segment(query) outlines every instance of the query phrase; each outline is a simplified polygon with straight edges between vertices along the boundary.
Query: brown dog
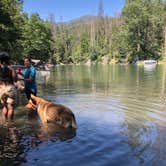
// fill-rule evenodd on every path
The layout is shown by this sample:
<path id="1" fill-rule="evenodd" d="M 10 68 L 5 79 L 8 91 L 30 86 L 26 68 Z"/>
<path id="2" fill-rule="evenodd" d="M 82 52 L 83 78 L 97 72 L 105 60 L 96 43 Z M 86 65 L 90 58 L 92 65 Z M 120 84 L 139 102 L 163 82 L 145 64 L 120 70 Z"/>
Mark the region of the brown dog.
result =
<path id="1" fill-rule="evenodd" d="M 25 107 L 25 108 L 30 109 L 38 110 L 37 111 L 41 120 L 43 124 L 44 125 L 49 122 L 54 122 L 66 128 L 72 127 L 73 128 L 77 128 L 77 127 L 74 115 L 70 109 L 62 105 L 53 103 L 43 99 L 39 97 L 37 97 L 31 94 L 31 98 L 28 103 Z"/>

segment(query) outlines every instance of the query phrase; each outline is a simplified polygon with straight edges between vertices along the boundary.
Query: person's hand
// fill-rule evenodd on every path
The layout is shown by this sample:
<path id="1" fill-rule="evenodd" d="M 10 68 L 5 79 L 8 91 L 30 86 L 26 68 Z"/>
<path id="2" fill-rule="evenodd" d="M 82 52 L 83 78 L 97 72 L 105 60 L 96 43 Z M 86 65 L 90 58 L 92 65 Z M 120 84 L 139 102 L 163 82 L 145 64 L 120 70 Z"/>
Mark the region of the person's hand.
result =
<path id="1" fill-rule="evenodd" d="M 8 67 L 10 70 L 14 70 L 9 64 Z"/>
<path id="2" fill-rule="evenodd" d="M 25 81 L 25 79 L 23 78 L 18 78 L 18 80 L 22 80 Z"/>

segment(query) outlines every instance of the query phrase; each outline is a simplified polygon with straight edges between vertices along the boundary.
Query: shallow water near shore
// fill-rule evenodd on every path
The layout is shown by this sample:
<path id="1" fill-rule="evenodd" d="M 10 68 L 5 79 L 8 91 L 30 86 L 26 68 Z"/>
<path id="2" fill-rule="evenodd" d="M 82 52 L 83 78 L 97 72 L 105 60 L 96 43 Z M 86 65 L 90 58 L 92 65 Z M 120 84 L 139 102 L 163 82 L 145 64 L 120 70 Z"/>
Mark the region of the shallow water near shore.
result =
<path id="1" fill-rule="evenodd" d="M 111 165 L 126 166 L 130 165 L 135 166 L 162 166 L 166 165 L 166 66 L 162 65 L 158 65 L 154 68 L 145 68 L 136 66 L 106 65 L 94 65 L 90 66 L 59 66 L 52 70 L 50 74 L 43 74 L 37 79 L 38 85 L 38 95 L 44 98 L 71 108 L 76 118 L 78 130 L 64 129 L 58 126 L 50 124 L 47 129 L 43 128 L 37 115 L 33 112 L 29 112 L 21 105 L 16 108 L 14 120 L 10 122 L 5 122 L 0 124 L 0 165 L 21 165 L 25 166 L 38 165 L 43 166 L 47 165 L 66 166 L 109 166 Z"/>

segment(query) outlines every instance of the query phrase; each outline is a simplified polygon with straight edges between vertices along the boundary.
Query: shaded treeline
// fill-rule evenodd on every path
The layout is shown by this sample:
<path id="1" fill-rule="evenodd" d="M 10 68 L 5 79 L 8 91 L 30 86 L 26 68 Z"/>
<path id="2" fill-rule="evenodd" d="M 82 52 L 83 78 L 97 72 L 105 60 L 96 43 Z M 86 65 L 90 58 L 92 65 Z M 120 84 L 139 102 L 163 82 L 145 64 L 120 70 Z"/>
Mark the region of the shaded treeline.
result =
<path id="1" fill-rule="evenodd" d="M 27 14 L 22 10 L 22 3 L 24 2 L 17 0 L 0 0 L 0 51 L 5 51 L 9 52 L 12 56 L 14 60 L 19 60 L 28 55 L 34 58 L 42 59 L 43 60 L 48 59 L 49 56 L 52 55 L 52 35 L 50 26 L 48 22 L 42 20 L 37 13 L 32 14 L 29 19 Z"/>
<path id="2" fill-rule="evenodd" d="M 44 61 L 50 61 L 54 63 L 63 63 L 67 64 L 72 63 L 101 62 L 109 63 L 110 62 L 119 62 L 121 61 L 132 62 L 137 59 L 145 59 L 152 58 L 157 60 L 163 58 L 166 51 L 166 45 L 164 41 L 164 28 L 166 24 L 166 1 L 158 0 L 127 0 L 123 9 L 122 12 L 114 17 L 109 17 L 105 15 L 103 5 L 101 0 L 99 2 L 97 16 L 86 16 L 67 22 L 63 22 L 57 23 L 52 13 L 47 21 L 42 20 L 36 12 L 29 17 L 22 9 L 22 1 L 16 0 L 0 0 L 0 51 L 6 51 L 10 52 L 14 59 L 17 60 L 22 59 L 22 57 L 28 55 L 33 58 L 40 59 Z"/>

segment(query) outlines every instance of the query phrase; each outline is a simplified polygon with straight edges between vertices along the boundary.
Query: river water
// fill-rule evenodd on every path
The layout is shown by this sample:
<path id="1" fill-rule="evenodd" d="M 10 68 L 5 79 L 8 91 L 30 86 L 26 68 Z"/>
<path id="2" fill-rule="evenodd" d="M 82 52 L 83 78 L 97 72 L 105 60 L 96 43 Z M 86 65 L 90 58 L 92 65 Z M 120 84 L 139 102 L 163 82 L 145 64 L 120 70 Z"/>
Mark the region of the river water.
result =
<path id="1" fill-rule="evenodd" d="M 134 66 L 108 65 L 101 65 L 83 66 L 63 66 L 57 67 L 49 74 L 40 74 L 37 79 L 38 85 L 38 95 L 44 98 L 71 108 L 76 118 L 78 130 L 64 129 L 49 123 L 47 132 L 43 127 L 37 115 L 24 109 L 21 105 L 16 108 L 13 122 L 1 122 L 0 127 L 0 165 L 18 165 L 29 166 L 33 165 L 38 166 L 52 165 L 61 166 L 136 166 L 162 166 L 166 165 L 166 66 L 159 65 L 154 68 L 147 68 Z"/>

